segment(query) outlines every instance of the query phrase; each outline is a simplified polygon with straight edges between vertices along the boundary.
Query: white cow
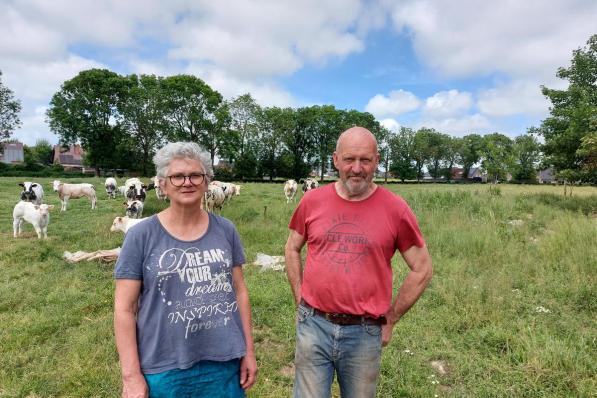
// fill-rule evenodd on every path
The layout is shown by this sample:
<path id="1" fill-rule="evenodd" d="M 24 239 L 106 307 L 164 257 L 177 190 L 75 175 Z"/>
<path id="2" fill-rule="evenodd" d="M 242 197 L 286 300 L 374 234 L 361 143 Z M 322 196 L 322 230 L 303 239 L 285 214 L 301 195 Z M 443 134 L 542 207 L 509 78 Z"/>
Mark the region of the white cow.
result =
<path id="1" fill-rule="evenodd" d="M 126 180 L 125 185 L 127 189 L 126 194 L 127 199 L 132 200 L 136 200 L 145 201 L 146 195 L 147 186 L 141 182 L 140 178 L 133 177 L 135 178 L 130 178 Z"/>
<path id="2" fill-rule="evenodd" d="M 144 206 L 143 202 L 139 200 L 127 200 L 129 201 L 123 203 L 126 209 L 125 215 L 131 218 L 140 219 L 142 216 Z"/>
<path id="3" fill-rule="evenodd" d="M 152 182 L 148 188 L 148 190 L 153 189 L 155 189 L 157 199 L 160 200 L 165 200 L 167 199 L 167 195 L 161 190 L 159 183 L 159 179 L 157 176 L 153 176 L 151 180 Z"/>
<path id="4" fill-rule="evenodd" d="M 106 192 L 109 198 L 116 198 L 117 190 L 117 184 L 116 179 L 112 177 L 108 177 L 105 182 L 105 186 Z"/>
<path id="5" fill-rule="evenodd" d="M 292 199 L 293 202 L 298 188 L 298 184 L 297 183 L 294 179 L 287 180 L 284 186 L 284 193 L 288 204 Z"/>
<path id="6" fill-rule="evenodd" d="M 110 229 L 112 232 L 121 231 L 126 234 L 131 227 L 146 219 L 147 218 L 130 218 L 127 216 L 123 217 L 116 217 L 114 220 L 112 225 Z"/>
<path id="7" fill-rule="evenodd" d="M 19 186 L 23 187 L 23 191 L 21 193 L 21 201 L 31 202 L 39 206 L 42 203 L 44 194 L 43 188 L 41 184 L 33 182 L 25 182 L 23 183 L 19 183 Z"/>
<path id="8" fill-rule="evenodd" d="M 23 220 L 24 220 L 32 224 L 37 234 L 38 239 L 47 238 L 47 227 L 49 223 L 49 211 L 55 206 L 46 204 L 36 205 L 30 202 L 20 201 L 15 206 L 13 210 L 13 236 L 16 238 L 21 232 L 21 227 Z"/>
<path id="9" fill-rule="evenodd" d="M 302 191 L 305 192 L 319 187 L 319 185 L 318 181 L 314 178 L 307 178 L 305 179 L 301 179 L 302 183 L 303 183 L 302 187 Z"/>
<path id="10" fill-rule="evenodd" d="M 91 208 L 95 210 L 97 201 L 95 189 L 92 184 L 85 183 L 73 184 L 63 183 L 58 180 L 53 180 L 53 189 L 57 192 L 62 204 L 61 211 L 66 211 L 67 204 L 69 199 L 71 198 L 75 199 L 85 197 L 89 198 L 91 203 Z"/>
<path id="11" fill-rule="evenodd" d="M 220 212 L 224 203 L 226 199 L 226 197 L 222 188 L 222 187 L 215 185 L 209 185 L 207 190 L 204 195 L 203 201 L 203 205 L 204 209 L 212 213 L 216 207 Z"/>

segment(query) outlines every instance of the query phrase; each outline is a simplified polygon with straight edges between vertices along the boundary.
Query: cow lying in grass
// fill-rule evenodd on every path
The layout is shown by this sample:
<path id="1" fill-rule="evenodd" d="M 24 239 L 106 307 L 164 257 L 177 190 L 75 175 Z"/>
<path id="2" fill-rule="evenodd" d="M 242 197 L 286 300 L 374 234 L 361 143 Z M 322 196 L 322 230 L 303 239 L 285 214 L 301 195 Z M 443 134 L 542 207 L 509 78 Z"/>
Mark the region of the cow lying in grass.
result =
<path id="1" fill-rule="evenodd" d="M 130 218 L 127 216 L 123 217 L 116 217 L 114 220 L 112 225 L 110 229 L 111 232 L 121 231 L 125 233 L 133 226 L 146 219 L 147 218 L 142 218 L 136 219 Z"/>
<path id="2" fill-rule="evenodd" d="M 53 180 L 53 189 L 57 192 L 62 204 L 61 211 L 66 211 L 66 207 L 69 199 L 71 198 L 75 199 L 85 197 L 89 198 L 91 202 L 91 208 L 95 210 L 97 200 L 94 185 L 86 183 L 74 184 L 63 183 L 58 180 Z"/>
<path id="3" fill-rule="evenodd" d="M 15 238 L 20 235 L 22 222 L 24 220 L 32 224 L 37 234 L 38 239 L 47 238 L 47 227 L 49 223 L 49 211 L 55 206 L 46 204 L 36 205 L 30 202 L 20 201 L 15 206 L 13 210 L 13 235 Z"/>

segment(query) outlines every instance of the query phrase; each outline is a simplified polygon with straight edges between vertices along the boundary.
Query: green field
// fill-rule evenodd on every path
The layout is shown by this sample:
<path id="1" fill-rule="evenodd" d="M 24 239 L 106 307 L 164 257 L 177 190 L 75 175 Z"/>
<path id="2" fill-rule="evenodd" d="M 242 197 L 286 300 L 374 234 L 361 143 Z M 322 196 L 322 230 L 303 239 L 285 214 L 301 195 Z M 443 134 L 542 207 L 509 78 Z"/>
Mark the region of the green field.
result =
<path id="1" fill-rule="evenodd" d="M 378 397 L 597 397 L 597 187 L 575 188 L 573 198 L 563 197 L 563 187 L 502 185 L 491 194 L 487 185 L 443 185 L 392 185 L 388 188 L 406 198 L 417 215 L 434 262 L 434 277 L 426 293 L 396 327 L 391 344 L 384 349 Z M 101 179 L 86 179 L 98 189 L 98 209 L 91 211 L 88 199 L 70 200 L 67 212 L 59 213 L 59 200 L 49 185 L 50 179 L 33 179 L 44 184 L 46 203 L 56 204 L 48 230 L 49 239 L 39 242 L 31 225 L 25 223 L 22 237 L 12 238 L 12 209 L 19 197 L 21 179 L 0 177 L 0 397 L 118 397 L 120 392 L 119 365 L 112 332 L 113 265 L 94 262 L 70 264 L 61 259 L 64 251 L 110 249 L 121 245 L 124 235 L 108 231 L 114 217 L 124 214 L 123 199 L 107 200 Z M 281 256 L 287 235 L 287 223 L 296 204 L 286 205 L 281 184 L 244 184 L 241 193 L 222 213 L 237 225 L 249 260 L 245 272 L 253 308 L 254 334 L 260 373 L 250 397 L 288 397 L 291 393 L 294 340 L 294 306 L 284 272 L 262 271 L 252 264 L 257 252 Z M 149 191 L 144 214 L 151 215 L 165 206 Z M 406 268 L 399 256 L 394 261 L 398 282 L 405 274 Z"/>

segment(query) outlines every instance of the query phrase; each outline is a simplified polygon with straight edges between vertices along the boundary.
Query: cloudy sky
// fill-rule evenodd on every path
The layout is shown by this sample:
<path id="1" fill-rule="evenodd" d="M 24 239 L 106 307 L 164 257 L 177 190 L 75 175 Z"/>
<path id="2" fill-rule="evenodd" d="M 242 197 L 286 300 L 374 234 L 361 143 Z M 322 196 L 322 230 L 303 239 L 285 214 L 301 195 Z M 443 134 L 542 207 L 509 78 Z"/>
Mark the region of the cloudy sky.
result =
<path id="1" fill-rule="evenodd" d="M 229 99 L 249 91 L 263 106 L 301 106 L 330 103 L 339 108 L 372 112 L 385 126 L 430 127 L 457 136 L 498 131 L 513 136 L 523 134 L 528 127 L 536 125 L 547 115 L 549 104 L 540 93 L 540 85 L 566 87 L 554 76 L 558 67 L 569 65 L 572 51 L 583 46 L 591 35 L 597 33 L 597 0 L 499 0 L 488 2 L 469 0 L 434 1 L 284 0 L 223 1 L 203 0 L 52 0 L 0 0 L 0 69 L 3 73 L 2 80 L 23 103 L 22 128 L 15 133 L 15 137 L 32 146 L 39 137 L 58 142 L 45 123 L 45 113 L 50 99 L 64 81 L 89 68 L 107 68 L 122 74 L 157 74 L 163 76 L 186 73 L 198 76 Z"/>

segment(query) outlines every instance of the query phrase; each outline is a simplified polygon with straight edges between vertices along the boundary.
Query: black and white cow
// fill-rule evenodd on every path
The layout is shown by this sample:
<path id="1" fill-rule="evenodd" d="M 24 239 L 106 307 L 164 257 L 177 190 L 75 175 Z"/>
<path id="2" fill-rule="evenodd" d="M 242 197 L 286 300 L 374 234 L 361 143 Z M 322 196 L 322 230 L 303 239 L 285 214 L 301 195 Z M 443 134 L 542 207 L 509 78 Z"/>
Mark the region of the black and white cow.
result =
<path id="1" fill-rule="evenodd" d="M 126 202 L 124 202 L 125 210 L 126 208 L 125 215 L 126 217 L 137 219 L 142 217 L 143 210 L 144 206 L 143 202 L 139 200 L 130 200 Z"/>
<path id="2" fill-rule="evenodd" d="M 147 186 L 141 182 L 141 180 L 135 177 L 136 178 L 131 178 L 127 179 L 125 183 L 126 191 L 126 196 L 128 200 L 138 200 L 144 202 L 146 197 Z"/>
<path id="3" fill-rule="evenodd" d="M 109 198 L 116 198 L 117 190 L 117 184 L 116 179 L 112 177 L 107 177 L 105 183 L 105 189 L 107 194 Z"/>
<path id="4" fill-rule="evenodd" d="M 19 186 L 23 187 L 23 191 L 21 193 L 21 201 L 31 202 L 37 205 L 41 205 L 43 200 L 44 193 L 42 185 L 34 182 L 26 182 L 22 183 L 19 183 Z"/>
<path id="5" fill-rule="evenodd" d="M 303 193 L 310 190 L 315 189 L 319 187 L 319 184 L 317 180 L 313 178 L 307 178 L 305 179 L 301 179 L 302 183 L 302 189 Z"/>

